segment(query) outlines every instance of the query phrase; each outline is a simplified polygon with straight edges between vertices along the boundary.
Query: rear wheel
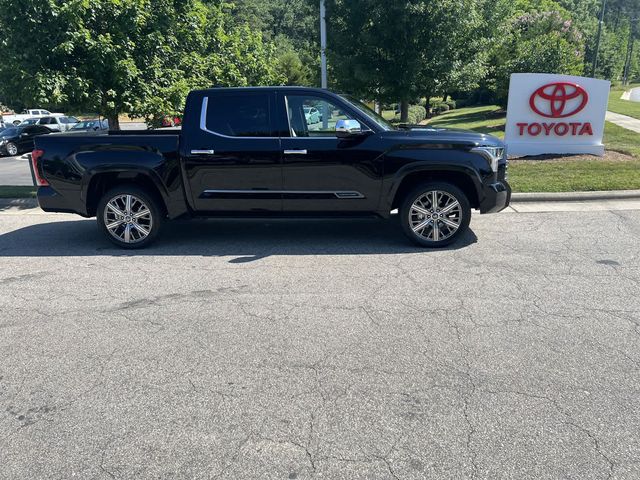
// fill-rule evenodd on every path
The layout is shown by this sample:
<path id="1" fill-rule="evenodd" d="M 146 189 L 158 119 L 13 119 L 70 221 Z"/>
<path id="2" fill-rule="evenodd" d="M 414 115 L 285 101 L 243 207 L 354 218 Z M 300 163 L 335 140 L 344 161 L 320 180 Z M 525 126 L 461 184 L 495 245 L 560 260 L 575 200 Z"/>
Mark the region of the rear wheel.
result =
<path id="1" fill-rule="evenodd" d="M 156 200 L 144 190 L 137 187 L 124 185 L 108 191 L 100 200 L 96 214 L 98 224 L 109 240 L 119 247 L 128 249 L 143 248 L 155 240 L 163 221 L 162 211 Z"/>
<path id="2" fill-rule="evenodd" d="M 415 243 L 424 247 L 437 248 L 449 245 L 457 240 L 468 228 L 471 216 L 471 210 L 469 202 L 465 194 L 458 188 L 448 183 L 440 182 L 430 182 L 419 185 L 407 194 L 400 209 L 401 223 L 405 234 Z"/>

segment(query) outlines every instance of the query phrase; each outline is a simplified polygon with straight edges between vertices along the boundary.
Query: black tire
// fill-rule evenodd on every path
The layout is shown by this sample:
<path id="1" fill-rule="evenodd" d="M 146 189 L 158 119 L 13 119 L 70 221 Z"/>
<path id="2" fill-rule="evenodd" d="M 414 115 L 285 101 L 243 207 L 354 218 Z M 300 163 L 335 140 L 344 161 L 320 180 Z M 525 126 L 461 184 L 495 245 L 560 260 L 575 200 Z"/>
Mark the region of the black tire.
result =
<path id="1" fill-rule="evenodd" d="M 121 185 L 106 192 L 99 201 L 96 213 L 97 222 L 100 229 L 112 243 L 123 249 L 137 249 L 146 247 L 154 241 L 158 235 L 164 220 L 163 210 L 157 200 L 145 190 L 133 185 Z M 111 220 L 115 223 L 120 221 L 111 206 L 107 207 L 109 202 L 116 206 L 126 208 L 126 196 L 131 196 L 131 206 L 128 215 L 125 209 L 119 208 L 122 213 L 126 215 L 123 220 L 113 231 L 108 228 L 105 222 Z M 144 212 L 145 206 L 149 213 L 137 219 L 131 217 Z M 141 232 L 145 230 L 149 232 L 146 236 Z M 124 232 L 129 227 L 129 233 Z M 129 237 L 129 242 L 125 241 Z"/>
<path id="2" fill-rule="evenodd" d="M 468 198 L 457 186 L 444 182 L 427 182 L 417 186 L 408 193 L 403 200 L 399 211 L 401 224 L 404 232 L 411 241 L 420 246 L 431 248 L 440 248 L 450 245 L 460 238 L 467 230 L 471 219 L 471 208 Z M 436 192 L 437 208 L 431 208 L 431 200 L 433 193 L 429 192 Z M 429 214 L 436 216 L 437 228 L 433 229 L 433 219 L 428 218 Z M 442 213 L 448 206 L 454 205 L 456 200 L 459 204 L 452 210 Z M 414 208 L 423 208 L 419 205 L 424 206 L 426 215 L 418 212 Z M 416 232 L 414 228 L 427 222 L 426 226 Z M 456 231 L 449 224 L 458 224 Z M 425 204 L 421 202 L 425 197 L 429 199 Z M 438 237 L 443 237 L 437 241 L 433 239 Z"/>
<path id="3" fill-rule="evenodd" d="M 15 156 L 19 154 L 19 150 L 16 145 L 12 142 L 8 142 L 5 147 L 8 156 Z M 13 154 L 12 152 L 13 149 Z"/>

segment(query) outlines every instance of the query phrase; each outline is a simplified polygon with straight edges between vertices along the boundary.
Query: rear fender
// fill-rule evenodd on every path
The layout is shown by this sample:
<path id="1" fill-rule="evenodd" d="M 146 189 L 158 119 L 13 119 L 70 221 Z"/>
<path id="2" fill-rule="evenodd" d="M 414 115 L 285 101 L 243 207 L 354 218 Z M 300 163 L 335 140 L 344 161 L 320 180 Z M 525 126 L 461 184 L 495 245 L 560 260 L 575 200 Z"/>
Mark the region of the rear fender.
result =
<path id="1" fill-rule="evenodd" d="M 144 176 L 153 184 L 160 196 L 170 217 L 179 214 L 173 211 L 171 198 L 166 185 L 162 180 L 161 173 L 166 166 L 164 158 L 159 154 L 141 149 L 140 151 L 118 151 L 108 150 L 109 163 L 105 163 L 105 152 L 95 151 L 82 152 L 68 157 L 70 164 L 84 167 L 81 179 L 80 196 L 83 204 L 87 207 L 92 183 L 98 178 L 104 175 L 108 175 L 117 179 L 117 183 L 133 182 L 139 176 Z M 135 153 L 135 162 L 131 157 Z"/>

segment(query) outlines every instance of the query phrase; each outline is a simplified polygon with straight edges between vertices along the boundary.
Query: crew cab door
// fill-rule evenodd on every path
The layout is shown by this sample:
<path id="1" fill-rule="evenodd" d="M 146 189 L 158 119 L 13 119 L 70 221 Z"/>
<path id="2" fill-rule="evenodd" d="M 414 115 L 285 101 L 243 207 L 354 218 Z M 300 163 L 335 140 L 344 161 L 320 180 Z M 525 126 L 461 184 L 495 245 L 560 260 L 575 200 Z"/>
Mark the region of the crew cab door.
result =
<path id="1" fill-rule="evenodd" d="M 203 212 L 280 212 L 282 207 L 281 193 L 282 187 L 281 156 L 280 139 L 274 132 L 273 119 L 275 115 L 275 93 L 266 91 L 207 91 L 187 107 L 196 109 L 199 113 L 196 120 L 183 128 L 182 140 L 180 151 L 184 161 L 185 177 L 191 192 L 194 209 Z"/>
<path id="2" fill-rule="evenodd" d="M 283 159 L 283 211 L 288 212 L 372 212 L 377 210 L 381 191 L 383 168 L 381 145 L 378 136 L 348 104 L 334 97 L 315 93 L 285 92 L 278 96 L 282 106 L 281 111 L 288 128 L 281 140 Z M 357 119 L 368 134 L 348 139 L 338 138 L 335 133 L 336 122 L 341 119 Z M 304 114 L 314 110 L 318 111 L 316 115 Z"/>

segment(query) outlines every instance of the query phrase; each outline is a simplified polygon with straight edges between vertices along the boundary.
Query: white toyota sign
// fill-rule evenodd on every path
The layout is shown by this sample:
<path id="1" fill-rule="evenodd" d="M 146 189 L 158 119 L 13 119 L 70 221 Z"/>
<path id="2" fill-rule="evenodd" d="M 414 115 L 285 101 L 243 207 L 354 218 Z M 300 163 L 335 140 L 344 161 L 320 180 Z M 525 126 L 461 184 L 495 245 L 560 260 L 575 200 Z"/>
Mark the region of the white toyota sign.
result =
<path id="1" fill-rule="evenodd" d="M 526 73 L 511 74 L 509 91 L 505 137 L 507 152 L 510 156 L 521 156 L 547 154 L 592 154 L 600 156 L 604 154 L 604 146 L 602 142 L 610 85 L 609 81 L 565 75 Z"/>

